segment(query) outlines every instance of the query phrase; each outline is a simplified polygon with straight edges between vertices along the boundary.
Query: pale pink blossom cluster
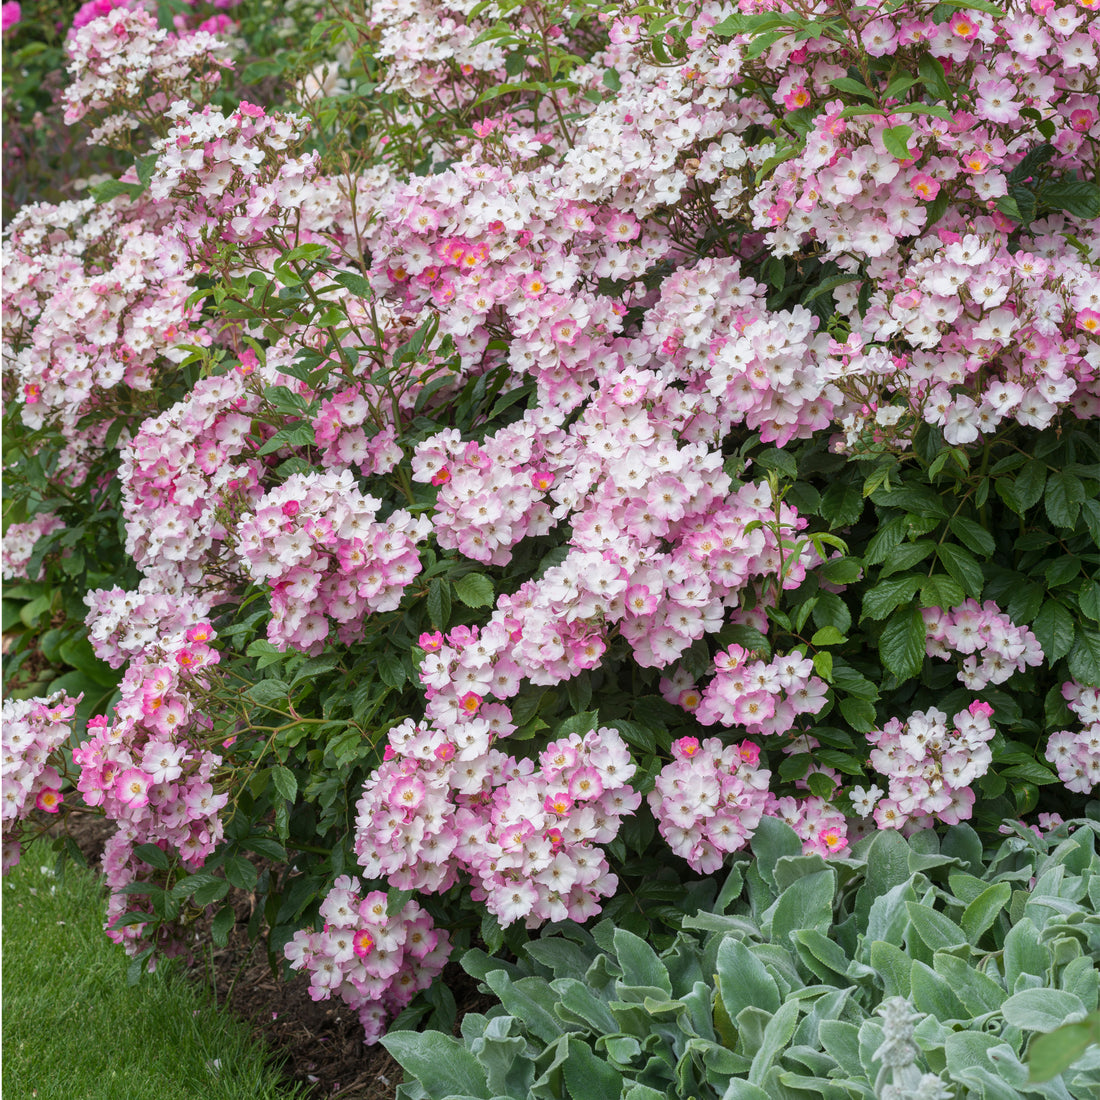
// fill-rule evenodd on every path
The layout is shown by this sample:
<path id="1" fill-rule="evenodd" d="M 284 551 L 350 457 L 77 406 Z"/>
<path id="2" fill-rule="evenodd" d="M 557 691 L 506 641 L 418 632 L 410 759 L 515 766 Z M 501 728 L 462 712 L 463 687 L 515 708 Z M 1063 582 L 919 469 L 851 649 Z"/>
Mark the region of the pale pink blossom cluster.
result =
<path id="1" fill-rule="evenodd" d="M 37 570 L 37 576 L 29 577 L 28 570 L 35 546 L 39 539 L 62 528 L 65 523 L 53 512 L 40 512 L 25 522 L 10 524 L 3 534 L 2 545 L 2 575 L 5 580 L 24 578 L 35 580 L 41 579 L 42 567 Z"/>
<path id="2" fill-rule="evenodd" d="M 365 615 L 397 608 L 404 590 L 422 570 L 417 547 L 431 532 L 430 520 L 399 508 L 382 520 L 378 519 L 379 499 L 362 494 L 349 470 L 338 472 L 295 474 L 257 500 L 254 510 L 243 515 L 235 533 L 235 551 L 249 577 L 269 586 L 272 612 L 268 627 L 268 639 L 280 648 L 293 647 L 314 655 L 322 651 L 333 619 L 345 644 L 359 636 Z"/>
<path id="3" fill-rule="evenodd" d="M 672 850 L 699 873 L 709 874 L 719 870 L 726 855 L 743 848 L 755 831 L 767 806 L 771 772 L 759 765 L 760 749 L 753 741 L 727 744 L 717 737 L 700 740 L 686 735 L 672 744 L 672 761 L 664 766 L 647 798 L 660 832 Z"/>
<path id="4" fill-rule="evenodd" d="M 146 419 L 132 440 L 122 448 L 120 472 L 123 490 L 122 509 L 126 524 L 126 550 L 147 573 L 159 568 L 176 572 L 192 584 L 202 578 L 208 565 L 225 557 L 219 544 L 226 538 L 224 518 L 231 501 L 238 513 L 252 507 L 262 494 L 260 484 L 265 465 L 253 455 L 257 445 L 250 437 L 254 416 L 258 413 L 260 400 L 255 388 L 247 386 L 245 377 L 239 371 L 199 380 L 187 396 L 158 416 Z"/>
<path id="5" fill-rule="evenodd" d="M 73 762 L 81 770 L 75 786 L 86 806 L 98 807 L 119 827 L 104 855 L 104 865 L 112 892 L 108 900 L 108 926 L 126 911 L 142 911 L 134 895 L 121 892 L 121 886 L 144 875 L 142 862 L 132 851 L 137 845 L 152 843 L 179 859 L 187 870 L 198 871 L 224 835 L 220 812 L 228 800 L 228 793 L 215 788 L 216 772 L 223 759 L 205 746 L 211 722 L 196 706 L 195 692 L 210 688 L 208 671 L 219 662 L 219 652 L 210 645 L 216 635 L 208 623 L 198 622 L 174 634 L 160 637 L 129 663 L 119 688 L 121 697 L 111 720 L 101 715 L 88 720 L 88 738 L 73 751 Z M 108 932 L 132 953 L 137 953 L 144 931 L 141 921 Z"/>
<path id="6" fill-rule="evenodd" d="M 162 638 L 182 634 L 190 625 L 208 619 L 214 600 L 213 594 L 185 585 L 175 570 L 168 566 L 154 566 L 140 581 L 136 590 L 127 591 L 119 587 L 93 590 L 86 594 L 84 603 L 90 608 L 86 620 L 89 640 L 97 656 L 114 668 L 140 657 Z"/>
<path id="7" fill-rule="evenodd" d="M 412 464 L 413 479 L 439 486 L 434 519 L 435 537 L 441 546 L 454 548 L 468 558 L 492 564 L 507 564 L 513 547 L 525 537 L 546 533 L 554 523 L 545 497 L 555 482 L 555 475 L 544 458 L 551 435 L 563 434 L 546 432 L 533 415 L 527 414 L 519 421 L 481 443 L 463 441 L 458 430 L 450 429 L 437 433 L 418 446 Z"/>
<path id="8" fill-rule="evenodd" d="M 0 815 L 4 828 L 4 872 L 19 860 L 19 840 L 7 835 L 9 830 L 36 808 L 49 813 L 56 813 L 64 799 L 62 778 L 56 766 L 58 759 L 54 755 L 66 742 L 72 731 L 72 719 L 81 697 L 71 698 L 60 693 L 48 697 L 24 700 L 5 699 L 2 710 L 2 772 L 0 798 Z"/>
<path id="9" fill-rule="evenodd" d="M 866 736 L 871 745 L 870 766 L 889 781 L 885 798 L 876 787 L 874 796 L 862 800 L 865 813 L 871 801 L 877 827 L 910 830 L 931 827 L 937 820 L 951 825 L 970 818 L 976 795 L 969 785 L 986 773 L 993 758 L 989 743 L 996 732 L 989 719 L 994 709 L 987 703 L 975 700 L 967 710 L 958 712 L 949 723 L 947 715 L 935 708 L 915 712 L 905 720 L 894 718 Z"/>
<path id="10" fill-rule="evenodd" d="M 159 27 L 156 16 L 145 3 L 114 6 L 101 13 L 92 8 L 93 18 L 75 21 L 66 42 L 70 80 L 62 95 L 65 122 L 70 124 L 85 118 L 90 113 L 101 114 L 102 121 L 92 132 L 89 141 L 105 143 L 127 138 L 142 122 L 154 121 L 167 105 L 166 93 L 190 94 L 196 86 L 214 87 L 219 83 L 222 69 L 232 65 L 226 58 L 228 45 L 205 29 L 173 34 Z"/>
<path id="11" fill-rule="evenodd" d="M 828 685 L 814 673 L 813 661 L 797 653 L 777 656 L 770 661 L 750 660 L 748 652 L 736 643 L 715 655 L 714 662 L 715 674 L 700 694 L 693 684 L 683 688 L 677 701 L 693 712 L 697 720 L 704 725 L 720 724 L 743 729 L 751 736 L 768 736 L 790 732 L 800 714 L 817 714 L 828 702 Z"/>
<path id="12" fill-rule="evenodd" d="M 56 427 L 65 437 L 58 476 L 71 484 L 81 483 L 89 456 L 100 451 L 111 420 L 101 414 L 112 410 L 121 390 L 152 390 L 159 374 L 180 359 L 175 344 L 209 345 L 211 338 L 197 307 L 186 305 L 192 289 L 185 250 L 165 230 L 172 212 L 163 206 L 120 196 L 99 205 L 90 199 L 55 204 L 38 203 L 21 209 L 4 234 L 3 347 L 6 374 L 14 380 L 21 400 L 20 417 L 28 428 Z M 88 412 L 103 410 L 92 427 L 77 426 Z"/>
<path id="13" fill-rule="evenodd" d="M 1077 731 L 1059 731 L 1050 733 L 1046 749 L 1046 759 L 1054 765 L 1059 777 L 1071 791 L 1088 794 L 1100 783 L 1100 688 L 1083 686 L 1071 680 L 1063 685 L 1062 694 L 1070 709 L 1081 720 L 1082 728 Z"/>
<path id="14" fill-rule="evenodd" d="M 387 1021 L 441 973 L 451 950 L 448 932 L 436 928 L 430 916 L 414 901 L 409 901 L 397 912 L 390 915 L 386 892 L 375 890 L 363 893 L 358 880 L 346 875 L 338 877 L 319 908 L 324 924 L 321 931 L 299 930 L 283 950 L 293 969 L 309 973 L 311 999 L 318 1001 L 337 996 L 358 1013 L 367 1044 L 374 1044 L 385 1032 Z"/>
<path id="15" fill-rule="evenodd" d="M 384 877 L 397 888 L 443 891 L 452 886 L 461 870 L 474 882 L 473 895 L 505 926 L 524 919 L 531 928 L 546 920 L 585 919 L 599 910 L 598 899 L 612 894 L 617 882 L 600 847 L 616 837 L 622 817 L 635 811 L 641 799 L 628 782 L 636 769 L 624 740 L 612 727 L 571 734 L 548 745 L 537 760 L 515 759 L 491 747 L 495 738 L 513 732 L 505 706 L 485 705 L 471 692 L 463 700 L 470 717 L 446 729 L 407 720 L 389 733 L 388 760 L 369 779 L 357 806 L 356 854 L 368 877 Z"/>
<path id="16" fill-rule="evenodd" d="M 931 656 L 950 660 L 953 654 L 964 654 L 957 678 L 970 690 L 979 690 L 990 684 L 1001 684 L 1015 674 L 1043 664 L 1044 655 L 1038 639 L 1025 627 L 1016 626 L 994 601 L 979 602 L 970 598 L 959 606 L 946 610 L 936 607 L 922 610 L 927 630 L 926 653 Z"/>
<path id="17" fill-rule="evenodd" d="M 316 446 L 320 451 L 320 464 L 327 469 L 357 468 L 364 476 L 389 473 L 404 457 L 401 447 L 397 444 L 395 426 L 388 422 L 380 430 L 374 420 L 383 397 L 369 392 L 373 387 L 360 384 L 338 390 L 330 397 L 321 398 L 319 413 L 312 422 Z"/>

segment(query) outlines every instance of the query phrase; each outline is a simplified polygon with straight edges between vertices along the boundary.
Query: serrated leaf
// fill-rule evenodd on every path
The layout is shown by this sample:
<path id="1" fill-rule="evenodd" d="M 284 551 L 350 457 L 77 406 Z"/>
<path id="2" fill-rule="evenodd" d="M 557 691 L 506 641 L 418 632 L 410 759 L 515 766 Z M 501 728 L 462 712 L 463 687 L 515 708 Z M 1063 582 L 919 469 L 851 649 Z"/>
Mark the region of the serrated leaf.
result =
<path id="1" fill-rule="evenodd" d="M 1049 519 L 1057 526 L 1071 529 L 1076 523 L 1081 504 L 1086 497 L 1083 483 L 1075 475 L 1061 471 L 1050 476 L 1047 481 L 1044 499 L 1044 508 Z"/>
<path id="2" fill-rule="evenodd" d="M 968 550 L 951 543 L 942 543 L 936 547 L 937 555 L 947 572 L 963 588 L 967 595 L 980 600 L 984 584 L 984 577 L 980 566 Z"/>
<path id="3" fill-rule="evenodd" d="M 468 607 L 475 608 L 486 606 L 491 606 L 494 602 L 494 589 L 491 580 L 483 574 L 477 573 L 470 573 L 453 582 L 455 595 Z"/>
<path id="4" fill-rule="evenodd" d="M 390 650 L 379 653 L 376 659 L 379 676 L 383 683 L 396 690 L 400 690 L 404 685 L 407 679 L 407 669 L 400 655 Z"/>
<path id="5" fill-rule="evenodd" d="M 1077 637 L 1068 659 L 1070 676 L 1083 686 L 1100 686 L 1100 632 L 1087 628 L 1081 628 L 1077 633 Z"/>
<path id="6" fill-rule="evenodd" d="M 134 847 L 133 852 L 135 856 L 151 866 L 161 870 L 167 870 L 170 865 L 170 859 L 166 852 L 154 843 L 145 843 Z"/>
<path id="7" fill-rule="evenodd" d="M 252 700 L 262 705 L 268 705 L 275 702 L 286 703 L 289 690 L 288 686 L 284 681 L 276 679 L 264 679 L 250 686 L 245 693 Z"/>
<path id="8" fill-rule="evenodd" d="M 898 606 L 911 600 L 921 585 L 924 578 L 914 575 L 905 576 L 881 581 L 864 594 L 863 603 L 862 618 L 881 619 L 886 617 Z"/>
<path id="9" fill-rule="evenodd" d="M 845 481 L 834 481 L 823 495 L 821 508 L 823 517 L 828 520 L 831 529 L 848 526 L 858 520 L 864 508 L 864 500 L 859 483 Z"/>
<path id="10" fill-rule="evenodd" d="M 926 88 L 938 98 L 944 101 L 952 100 L 951 86 L 948 82 L 943 64 L 935 57 L 928 53 L 922 53 L 918 61 L 918 71 Z"/>
<path id="11" fill-rule="evenodd" d="M 1090 220 L 1100 217 L 1100 188 L 1095 184 L 1084 181 L 1063 179 L 1050 182 L 1043 186 L 1040 195 L 1043 202 L 1056 208 L 1061 209 L 1080 219 Z"/>
<path id="12" fill-rule="evenodd" d="M 280 796 L 288 801 L 292 802 L 297 798 L 298 784 L 297 779 L 292 771 L 284 765 L 276 765 L 271 768 L 272 779 L 276 790 Z"/>
<path id="13" fill-rule="evenodd" d="M 1065 607 L 1056 600 L 1048 599 L 1044 603 L 1031 625 L 1031 629 L 1038 640 L 1047 661 L 1053 661 L 1068 654 L 1074 642 L 1075 633 L 1073 617 Z"/>
<path id="14" fill-rule="evenodd" d="M 949 522 L 949 526 L 953 533 L 973 552 L 986 556 L 993 554 L 995 547 L 995 541 L 992 535 L 976 522 L 965 517 L 955 515 Z"/>
<path id="15" fill-rule="evenodd" d="M 924 659 L 926 646 L 926 628 L 921 611 L 917 608 L 904 608 L 895 612 L 886 623 L 879 640 L 879 650 L 884 666 L 901 680 L 919 674 Z"/>

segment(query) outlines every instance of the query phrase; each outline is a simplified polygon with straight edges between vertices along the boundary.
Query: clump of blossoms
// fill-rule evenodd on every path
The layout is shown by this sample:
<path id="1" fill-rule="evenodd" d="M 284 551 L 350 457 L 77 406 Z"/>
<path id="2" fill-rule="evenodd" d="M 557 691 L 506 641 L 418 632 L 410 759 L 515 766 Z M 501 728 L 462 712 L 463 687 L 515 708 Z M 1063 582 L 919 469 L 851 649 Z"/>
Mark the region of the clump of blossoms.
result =
<path id="1" fill-rule="evenodd" d="M 220 82 L 221 70 L 232 66 L 226 56 L 227 44 L 205 29 L 173 34 L 159 27 L 156 16 L 143 4 L 116 6 L 72 27 L 67 40 L 68 70 L 72 79 L 63 92 L 66 123 L 75 123 L 91 113 L 100 118 L 89 139 L 93 143 L 127 143 L 130 132 L 143 124 L 156 125 L 171 94 L 191 94 L 199 87 L 209 91 Z"/>
<path id="2" fill-rule="evenodd" d="M 8 699 L 2 703 L 2 763 L 0 801 L 0 820 L 3 824 L 3 864 L 5 872 L 19 861 L 18 823 L 36 808 L 48 813 L 56 813 L 64 799 L 62 777 L 56 765 L 60 760 L 54 755 L 72 734 L 72 721 L 80 696 L 74 699 L 59 693 L 50 697 L 24 700 Z"/>
<path id="3" fill-rule="evenodd" d="M 91 590 L 84 598 L 89 610 L 86 620 L 89 630 L 89 640 L 97 656 L 114 668 L 119 668 L 129 660 L 141 657 L 149 646 L 164 637 L 182 634 L 190 625 L 208 619 L 214 599 L 212 593 L 199 591 L 184 584 L 176 571 L 167 566 L 156 566 L 143 577 L 134 592 L 118 588 Z"/>
<path id="4" fill-rule="evenodd" d="M 751 737 L 789 733 L 799 715 L 818 713 L 827 703 L 827 684 L 814 674 L 813 661 L 796 653 L 776 657 L 769 662 L 748 659 L 749 653 L 741 646 L 734 644 L 714 657 L 715 675 L 700 695 L 693 712 L 698 721 L 706 725 L 720 723 L 724 726 L 743 728 Z"/>
<path id="5" fill-rule="evenodd" d="M 514 731 L 503 705 L 486 705 L 471 691 L 462 700 L 471 717 L 447 730 L 406 721 L 390 732 L 386 761 L 367 782 L 357 807 L 356 854 L 365 873 L 406 889 L 447 890 L 463 870 L 473 879 L 475 900 L 482 900 L 504 927 L 519 919 L 534 927 L 546 920 L 584 920 L 599 910 L 598 899 L 610 895 L 617 883 L 599 846 L 615 838 L 622 817 L 636 810 L 641 798 L 628 784 L 636 768 L 618 731 L 608 727 L 559 739 L 540 753 L 538 769 L 533 761 L 513 758 L 491 747 L 493 741 Z"/>
<path id="6" fill-rule="evenodd" d="M 720 868 L 726 855 L 744 847 L 758 826 L 767 804 L 771 772 L 759 766 L 760 750 L 756 744 L 747 740 L 737 744 L 726 744 L 718 738 L 708 738 L 700 742 L 696 737 L 684 736 L 672 744 L 673 760 L 662 769 L 648 798 L 661 834 L 674 852 L 682 858 L 697 872 L 709 874 Z"/>
<path id="7" fill-rule="evenodd" d="M 100 715 L 88 721 L 88 738 L 73 751 L 73 763 L 80 769 L 76 787 L 85 805 L 98 808 L 119 827 L 103 860 L 111 895 L 108 900 L 108 925 L 127 911 L 135 911 L 135 899 L 121 888 L 151 872 L 132 851 L 138 845 L 152 843 L 178 856 L 186 870 L 197 871 L 224 836 L 220 810 L 228 803 L 229 793 L 214 788 L 222 758 L 207 747 L 211 720 L 196 707 L 196 697 L 211 688 L 211 671 L 221 658 L 212 644 L 216 635 L 208 622 L 194 622 L 184 630 L 149 641 L 129 663 L 119 688 L 121 697 L 110 719 Z M 138 922 L 108 933 L 136 954 L 145 928 Z"/>
<path id="8" fill-rule="evenodd" d="M 38 569 L 39 577 L 29 577 L 27 572 L 35 545 L 39 539 L 63 527 L 64 523 L 56 514 L 49 512 L 37 514 L 24 523 L 11 523 L 3 534 L 2 551 L 2 575 L 5 580 L 27 577 L 32 580 L 41 579 L 42 568 Z"/>
<path id="9" fill-rule="evenodd" d="M 1062 695 L 1070 709 L 1083 722 L 1080 731 L 1059 731 L 1049 734 L 1046 750 L 1046 759 L 1054 765 L 1059 777 L 1072 792 L 1089 793 L 1100 781 L 1100 688 L 1083 686 L 1071 680 L 1062 686 Z"/>
<path id="10" fill-rule="evenodd" d="M 1036 636 L 1025 627 L 1017 627 L 993 600 L 981 603 L 969 598 L 964 604 L 948 610 L 935 607 L 922 610 L 927 632 L 926 651 L 928 655 L 948 659 L 955 653 L 965 654 L 957 678 L 970 690 L 979 690 L 990 684 L 999 684 L 1027 668 L 1040 666 L 1045 658 Z"/>
<path id="11" fill-rule="evenodd" d="M 360 635 L 366 614 L 396 609 L 404 589 L 422 571 L 417 546 L 431 531 L 430 519 L 398 508 L 383 521 L 377 517 L 382 500 L 362 494 L 349 470 L 338 473 L 295 474 L 256 502 L 255 510 L 242 516 L 236 532 L 235 550 L 249 577 L 270 587 L 272 615 L 268 627 L 268 639 L 280 648 L 291 646 L 314 655 L 321 652 L 330 629 L 330 619 L 336 621 L 341 639 L 347 644 Z"/>
<path id="12" fill-rule="evenodd" d="M 866 735 L 871 746 L 870 766 L 889 781 L 886 797 L 874 797 L 874 818 L 879 828 L 915 830 L 930 827 L 938 820 L 951 825 L 970 818 L 976 795 L 969 785 L 986 773 L 993 758 L 989 743 L 996 731 L 989 720 L 994 708 L 987 703 L 975 700 L 966 710 L 956 713 L 949 724 L 947 714 L 934 708 L 913 713 L 906 721 L 894 717 L 882 728 Z M 873 801 L 869 794 L 865 802 Z"/>
<path id="13" fill-rule="evenodd" d="M 399 912 L 389 915 L 386 893 L 376 890 L 361 894 L 358 882 L 347 875 L 338 877 L 322 903 L 319 913 L 325 922 L 321 931 L 299 930 L 284 949 L 293 969 L 306 971 L 310 977 L 310 997 L 316 1001 L 338 996 L 358 1013 L 368 1045 L 375 1042 L 385 1033 L 387 1021 L 441 973 L 451 950 L 447 932 L 435 928 L 430 916 L 414 901 L 408 901 Z"/>

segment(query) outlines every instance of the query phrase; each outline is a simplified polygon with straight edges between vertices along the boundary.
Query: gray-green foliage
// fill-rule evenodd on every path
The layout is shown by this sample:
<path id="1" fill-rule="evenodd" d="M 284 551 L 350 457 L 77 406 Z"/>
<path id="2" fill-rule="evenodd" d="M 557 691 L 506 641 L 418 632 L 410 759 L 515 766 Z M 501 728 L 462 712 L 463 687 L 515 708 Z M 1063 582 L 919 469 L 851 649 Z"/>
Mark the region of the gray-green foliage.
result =
<path id="1" fill-rule="evenodd" d="M 488 1012 L 464 1017 L 461 1040 L 438 1032 L 394 1032 L 383 1041 L 406 1069 L 405 1100 L 464 1097 L 548 1100 L 657 1100 L 674 1097 L 725 1100 L 788 1100 L 944 1096 L 990 1100 L 1092 1100 L 1100 1095 L 1100 1046 L 1086 1047 L 1065 1071 L 1041 1083 L 1028 1079 L 1028 1046 L 1035 1036 L 1097 1012 L 1100 981 L 1100 871 L 1095 822 L 1071 822 L 1040 838 L 1025 830 L 1008 837 L 987 860 L 976 832 L 964 825 L 909 837 L 885 830 L 858 844 L 849 860 L 803 855 L 800 842 L 786 824 L 766 817 L 753 842 L 753 858 L 735 864 L 713 910 L 685 917 L 682 932 L 660 953 L 630 932 L 604 921 L 591 930 L 564 923 L 527 944 L 524 957 L 512 964 L 470 950 L 462 962 L 501 1002 Z M 887 998 L 905 998 L 914 1015 L 912 1070 L 884 1073 L 885 1019 L 875 1011 Z M 894 1088 L 908 1074 L 928 1092 Z"/>

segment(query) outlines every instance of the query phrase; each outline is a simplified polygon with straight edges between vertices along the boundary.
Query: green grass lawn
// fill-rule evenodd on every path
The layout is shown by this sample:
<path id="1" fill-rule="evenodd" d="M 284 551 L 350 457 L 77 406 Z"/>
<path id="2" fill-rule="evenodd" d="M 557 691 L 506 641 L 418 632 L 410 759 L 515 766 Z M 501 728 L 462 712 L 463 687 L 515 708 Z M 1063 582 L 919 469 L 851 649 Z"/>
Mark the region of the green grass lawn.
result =
<path id="1" fill-rule="evenodd" d="M 253 1040 L 245 1023 L 218 1010 L 180 974 L 165 966 L 133 987 L 126 984 L 127 957 L 102 931 L 104 904 L 97 879 L 91 872 L 69 868 L 62 886 L 52 873 L 53 854 L 44 843 L 24 852 L 22 863 L 3 880 L 3 1100 L 282 1100 L 298 1093 L 277 1084 L 277 1075 Z"/>

